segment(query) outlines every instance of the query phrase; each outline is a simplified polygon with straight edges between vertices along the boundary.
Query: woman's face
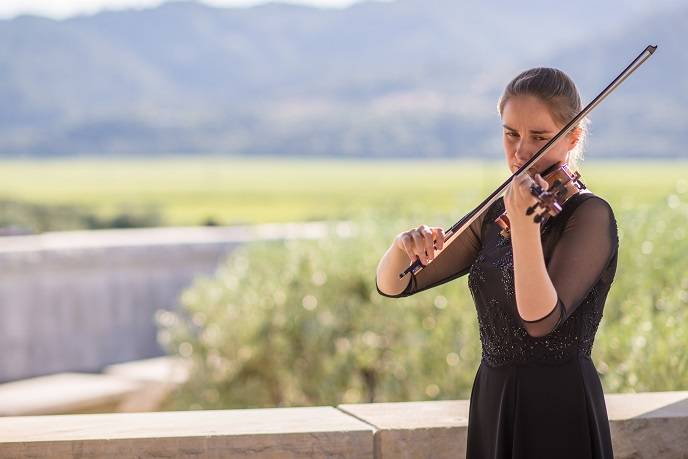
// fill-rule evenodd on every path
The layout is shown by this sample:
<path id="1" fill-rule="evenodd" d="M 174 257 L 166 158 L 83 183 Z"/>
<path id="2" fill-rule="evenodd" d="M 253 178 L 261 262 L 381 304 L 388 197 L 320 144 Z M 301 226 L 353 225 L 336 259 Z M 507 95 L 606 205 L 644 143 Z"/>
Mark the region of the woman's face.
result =
<path id="1" fill-rule="evenodd" d="M 546 144 L 562 128 L 552 119 L 548 106 L 535 96 L 512 96 L 506 103 L 502 111 L 503 133 L 503 144 L 507 165 L 512 174 Z M 532 166 L 539 173 L 556 163 L 568 161 L 568 152 L 576 145 L 578 138 L 575 130 L 563 139 L 559 140 L 551 149 Z"/>

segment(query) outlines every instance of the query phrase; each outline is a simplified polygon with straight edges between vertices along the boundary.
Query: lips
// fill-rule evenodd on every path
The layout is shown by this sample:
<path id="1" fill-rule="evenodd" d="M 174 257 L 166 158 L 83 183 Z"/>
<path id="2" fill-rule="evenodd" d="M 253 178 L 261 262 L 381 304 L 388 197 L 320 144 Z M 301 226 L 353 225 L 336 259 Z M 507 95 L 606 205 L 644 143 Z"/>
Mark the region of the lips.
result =
<path id="1" fill-rule="evenodd" d="M 528 175 L 532 177 L 541 172 L 535 167 L 537 166 L 532 166 L 527 170 Z M 512 163 L 512 167 L 514 168 L 514 172 L 522 167 L 524 163 Z"/>

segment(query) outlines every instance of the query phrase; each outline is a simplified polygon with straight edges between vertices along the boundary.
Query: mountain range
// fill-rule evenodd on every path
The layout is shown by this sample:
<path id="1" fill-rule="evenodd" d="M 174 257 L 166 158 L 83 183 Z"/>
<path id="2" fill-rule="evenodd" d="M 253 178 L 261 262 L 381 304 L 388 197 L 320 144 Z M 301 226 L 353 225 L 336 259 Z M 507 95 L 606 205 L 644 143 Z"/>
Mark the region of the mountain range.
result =
<path id="1" fill-rule="evenodd" d="M 657 53 L 592 113 L 587 155 L 605 157 L 683 157 L 688 146 L 688 78 L 688 53 L 681 38 L 688 25 L 688 4 L 678 0 L 551 3 L 541 0 L 528 2 L 449 0 L 364 1 L 343 9 L 326 9 L 277 3 L 244 8 L 219 8 L 188 1 L 167 2 L 153 9 L 104 12 L 60 21 L 27 15 L 0 22 L 0 156 L 12 156 L 217 154 L 385 158 L 418 157 L 501 157 L 500 124 L 495 105 L 504 85 L 521 70 L 539 65 L 561 68 L 575 79 L 585 102 L 590 100 L 648 44 L 658 44 Z"/>

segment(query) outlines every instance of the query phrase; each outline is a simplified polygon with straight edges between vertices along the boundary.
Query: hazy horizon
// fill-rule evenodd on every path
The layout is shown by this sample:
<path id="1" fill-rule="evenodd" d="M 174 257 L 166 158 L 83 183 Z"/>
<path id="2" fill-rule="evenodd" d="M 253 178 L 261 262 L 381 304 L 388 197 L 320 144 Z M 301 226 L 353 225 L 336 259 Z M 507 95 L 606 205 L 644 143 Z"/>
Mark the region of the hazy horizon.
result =
<path id="1" fill-rule="evenodd" d="M 118 10 L 154 8 L 164 3 L 180 0 L 4 0 L 0 5 L 0 20 L 8 19 L 27 14 L 45 17 L 53 19 L 64 19 L 75 16 L 95 14 L 107 10 Z M 196 2 L 218 7 L 248 7 L 266 3 L 285 3 L 307 5 L 323 8 L 344 8 L 364 0 L 191 0 Z"/>

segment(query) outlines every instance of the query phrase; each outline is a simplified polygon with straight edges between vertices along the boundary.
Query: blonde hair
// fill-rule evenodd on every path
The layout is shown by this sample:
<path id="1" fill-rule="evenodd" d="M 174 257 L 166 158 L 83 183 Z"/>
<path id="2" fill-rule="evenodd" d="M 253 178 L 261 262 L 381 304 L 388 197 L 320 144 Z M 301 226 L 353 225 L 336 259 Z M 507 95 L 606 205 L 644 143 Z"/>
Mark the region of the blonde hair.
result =
<path id="1" fill-rule="evenodd" d="M 506 102 L 513 96 L 526 95 L 535 96 L 547 105 L 553 120 L 562 127 L 572 120 L 581 111 L 581 99 L 577 87 L 571 78 L 562 71 L 555 68 L 538 67 L 524 71 L 515 77 L 506 87 L 498 102 L 498 112 L 501 117 Z M 579 139 L 577 144 L 569 153 L 569 165 L 574 168 L 578 167 L 579 163 L 583 158 L 584 142 L 587 134 L 589 121 L 585 117 L 573 128 L 579 130 Z"/>

